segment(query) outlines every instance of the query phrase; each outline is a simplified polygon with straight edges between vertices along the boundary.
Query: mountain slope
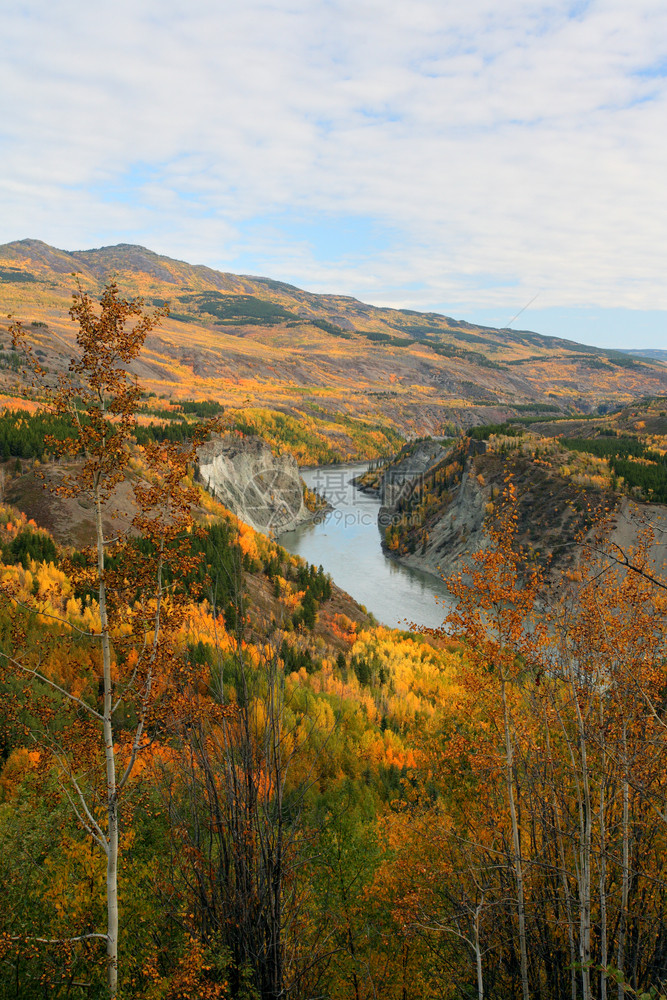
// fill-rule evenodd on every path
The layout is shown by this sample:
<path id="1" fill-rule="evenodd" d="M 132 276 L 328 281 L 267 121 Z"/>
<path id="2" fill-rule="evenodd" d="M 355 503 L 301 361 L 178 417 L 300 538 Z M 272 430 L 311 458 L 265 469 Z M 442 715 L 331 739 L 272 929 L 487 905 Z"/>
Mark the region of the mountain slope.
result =
<path id="1" fill-rule="evenodd" d="M 56 371 L 70 354 L 74 331 L 67 314 L 76 278 L 94 295 L 113 274 L 124 294 L 143 295 L 149 304 L 170 303 L 171 315 L 149 339 L 138 374 L 152 391 L 170 398 L 211 398 L 232 406 L 254 404 L 313 419 L 360 420 L 396 426 L 403 434 L 436 433 L 449 426 L 466 426 L 502 418 L 519 404 L 585 412 L 594 407 L 667 391 L 667 365 L 653 358 L 636 358 L 530 332 L 484 328 L 432 313 L 372 307 L 347 296 L 314 294 L 271 279 L 230 274 L 170 259 L 138 246 L 124 245 L 68 253 L 36 240 L 23 240 L 0 246 L 0 291 L 2 310 L 23 320 L 50 368 Z M 11 358 L 4 360 L 8 388 L 15 379 Z"/>

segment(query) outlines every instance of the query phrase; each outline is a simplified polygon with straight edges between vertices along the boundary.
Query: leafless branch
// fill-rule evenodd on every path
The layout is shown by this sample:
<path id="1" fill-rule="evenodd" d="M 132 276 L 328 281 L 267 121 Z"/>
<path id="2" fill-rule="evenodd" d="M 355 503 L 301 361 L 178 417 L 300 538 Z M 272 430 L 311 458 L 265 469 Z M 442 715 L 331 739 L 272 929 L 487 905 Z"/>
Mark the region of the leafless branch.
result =
<path id="1" fill-rule="evenodd" d="M 108 940 L 107 934 L 94 932 L 73 937 L 57 938 L 47 938 L 31 936 L 11 936 L 8 940 L 15 941 L 35 942 L 49 944 L 54 944 L 75 943 L 91 939 L 95 939 Z"/>
<path id="2" fill-rule="evenodd" d="M 58 777 L 58 782 L 69 802 L 79 821 L 89 834 L 98 844 L 104 852 L 108 854 L 108 843 L 103 830 L 91 812 L 79 783 L 68 762 L 52 745 L 49 749 L 50 752 L 59 765 L 60 771 L 75 790 L 86 818 L 84 819 L 77 805 L 65 784 Z"/>
<path id="3" fill-rule="evenodd" d="M 598 555 L 602 555 L 608 559 L 613 563 L 626 569 L 645 579 L 660 589 L 667 590 L 667 582 L 656 574 L 648 571 L 642 566 L 632 562 L 625 550 L 617 543 L 610 539 L 606 539 L 607 545 L 597 546 L 590 543 L 586 543 L 587 547 Z M 609 548 L 616 550 L 616 554 Z"/>

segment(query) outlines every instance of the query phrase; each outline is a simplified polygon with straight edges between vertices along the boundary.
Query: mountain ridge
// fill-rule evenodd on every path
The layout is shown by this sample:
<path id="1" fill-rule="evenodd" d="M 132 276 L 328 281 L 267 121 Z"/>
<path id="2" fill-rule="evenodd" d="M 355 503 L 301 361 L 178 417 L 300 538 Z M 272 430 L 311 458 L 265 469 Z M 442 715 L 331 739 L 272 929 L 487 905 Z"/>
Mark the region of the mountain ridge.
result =
<path id="1" fill-rule="evenodd" d="M 349 296 L 312 292 L 263 276 L 239 275 L 173 259 L 135 243 L 66 252 L 39 240 L 25 239 L 0 246 L 0 290 L 3 311 L 22 320 L 49 367 L 57 372 L 71 352 L 73 332 L 68 313 L 77 271 L 82 287 L 95 297 L 112 276 L 125 296 L 141 295 L 149 306 L 169 302 L 171 313 L 147 342 L 145 356 L 137 372 L 149 391 L 171 398 L 212 398 L 229 407 L 256 405 L 318 422 L 363 421 L 396 429 L 405 436 L 440 433 L 503 419 L 523 407 L 548 407 L 566 413 L 584 413 L 667 392 L 667 367 L 662 360 L 582 345 L 568 339 L 545 336 L 529 331 L 483 327 L 436 313 L 376 307 Z M 0 336 L 7 336 L 8 322 L 0 322 Z M 5 393 L 15 375 L 8 371 Z"/>
<path id="2" fill-rule="evenodd" d="M 576 345 L 577 349 L 604 354 L 614 350 L 584 345 L 568 338 L 542 334 L 526 329 L 499 328 L 473 323 L 431 310 L 425 311 L 397 307 L 377 306 L 352 296 L 328 292 L 315 292 L 263 275 L 220 271 L 203 264 L 195 264 L 154 251 L 140 244 L 123 243 L 105 245 L 101 247 L 70 251 L 53 247 L 39 239 L 27 238 L 0 245 L 0 256 L 4 251 L 26 247 L 42 249 L 52 255 L 71 257 L 82 263 L 94 261 L 102 255 L 115 259 L 121 254 L 129 257 L 159 261 L 178 265 L 190 272 L 210 276 L 212 281 L 219 283 L 221 278 L 230 283 L 243 280 L 266 286 L 267 291 L 277 290 L 318 301 L 347 302 L 365 311 L 371 310 L 383 314 L 421 317 L 433 321 L 446 321 L 450 329 L 487 331 L 494 334 L 502 333 L 513 334 L 518 338 L 530 337 L 547 344 Z M 112 271 L 100 262 L 88 269 L 91 276 L 108 278 Z M 638 349 L 626 349 L 623 353 L 643 353 Z"/>

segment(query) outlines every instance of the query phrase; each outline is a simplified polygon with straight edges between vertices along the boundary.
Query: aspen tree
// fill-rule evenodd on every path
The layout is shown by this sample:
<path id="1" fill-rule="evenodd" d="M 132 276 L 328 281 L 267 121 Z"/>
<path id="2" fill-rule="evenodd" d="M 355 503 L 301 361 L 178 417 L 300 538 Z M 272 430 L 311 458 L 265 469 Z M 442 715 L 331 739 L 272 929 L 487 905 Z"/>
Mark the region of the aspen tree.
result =
<path id="1" fill-rule="evenodd" d="M 499 521 L 489 525 L 490 545 L 474 557 L 467 573 L 448 583 L 457 603 L 440 638 L 461 640 L 465 649 L 460 675 L 464 691 L 465 719 L 450 729 L 443 754 L 452 776 L 463 759 L 482 805 L 475 809 L 468 797 L 452 801 L 452 831 L 444 833 L 461 868 L 467 865 L 467 850 L 478 852 L 480 872 L 492 869 L 482 858 L 497 835 L 497 883 L 489 882 L 487 899 L 497 919 L 485 927 L 487 950 L 497 961 L 483 961 L 484 992 L 495 989 L 491 976 L 502 965 L 505 990 L 516 993 L 599 1000 L 660 983 L 664 976 L 663 940 L 666 881 L 664 875 L 664 784 L 667 723 L 665 719 L 665 586 L 649 560 L 652 534 L 622 555 L 581 539 L 576 568 L 538 580 L 536 568 L 517 545 L 517 523 L 513 489 L 508 490 Z M 467 890 L 450 882 L 441 889 L 453 898 L 447 920 L 468 908 Z M 430 928 L 450 929 L 425 907 L 423 922 Z M 500 890 L 505 872 L 513 882 L 510 892 Z M 475 951 L 473 935 L 467 934 L 469 948 Z"/>
<path id="2" fill-rule="evenodd" d="M 72 438 L 48 444 L 56 456 L 71 460 L 56 491 L 66 496 L 86 498 L 94 510 L 95 543 L 87 553 L 87 565 L 78 571 L 78 583 L 96 594 L 100 628 L 86 633 L 64 620 L 60 624 L 100 646 L 99 702 L 76 695 L 43 674 L 17 640 L 15 655 L 4 664 L 28 679 L 46 684 L 86 719 L 84 742 L 53 735 L 49 745 L 64 793 L 81 825 L 106 857 L 106 929 L 99 932 L 63 939 L 63 944 L 91 938 L 105 941 L 108 996 L 114 999 L 119 991 L 119 936 L 121 929 L 118 892 L 121 800 L 140 755 L 150 743 L 149 726 L 159 723 L 157 704 L 168 674 L 179 661 L 173 638 L 183 621 L 184 603 L 165 581 L 167 570 L 178 562 L 180 571 L 188 571 L 188 557 L 178 546 L 193 524 L 190 509 L 197 492 L 183 484 L 188 464 L 194 458 L 194 447 L 154 444 L 146 446 L 147 479 L 135 481 L 133 531 L 129 537 L 106 537 L 114 509 L 114 490 L 129 477 L 130 444 L 136 424 L 141 388 L 131 371 L 148 334 L 168 311 L 144 312 L 142 299 L 124 299 L 113 280 L 102 291 L 99 314 L 90 296 L 78 286 L 69 315 L 78 325 L 76 355 L 53 386 L 32 352 L 19 322 L 12 326 L 14 345 L 24 350 L 32 367 L 35 383 L 53 413 L 71 418 Z M 104 819 L 93 806 L 87 787 L 100 743 L 103 757 Z M 128 736 L 127 717 L 133 726 Z"/>
<path id="3" fill-rule="evenodd" d="M 523 1000 L 529 1000 L 528 954 L 526 923 L 526 898 L 524 852 L 517 803 L 520 793 L 515 762 L 515 735 L 509 691 L 521 683 L 521 665 L 536 656 L 544 641 L 542 625 L 535 617 L 536 604 L 540 581 L 536 568 L 527 566 L 523 554 L 517 544 L 517 505 L 516 490 L 512 482 L 508 482 L 498 524 L 490 526 L 491 546 L 475 556 L 469 582 L 460 575 L 447 583 L 457 604 L 445 621 L 453 636 L 464 639 L 474 660 L 489 666 L 497 680 L 500 690 L 504 752 L 504 774 L 512 837 L 512 867 L 516 891 L 521 987 Z"/>

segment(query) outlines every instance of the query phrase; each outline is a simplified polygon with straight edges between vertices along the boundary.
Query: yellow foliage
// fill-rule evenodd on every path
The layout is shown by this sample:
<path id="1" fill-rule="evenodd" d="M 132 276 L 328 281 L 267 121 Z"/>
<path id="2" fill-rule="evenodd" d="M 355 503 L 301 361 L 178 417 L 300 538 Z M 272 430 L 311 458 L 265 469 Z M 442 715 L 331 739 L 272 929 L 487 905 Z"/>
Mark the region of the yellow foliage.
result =
<path id="1" fill-rule="evenodd" d="M 239 530 L 239 534 L 238 538 L 239 546 L 244 555 L 258 560 L 260 556 L 257 544 L 257 534 L 252 528 L 241 521 L 238 522 Z"/>
<path id="2" fill-rule="evenodd" d="M 38 764 L 40 757 L 39 751 L 29 751 L 25 748 L 17 748 L 10 753 L 4 766 L 0 772 L 0 802 L 9 801 L 16 793 L 25 775 Z"/>

